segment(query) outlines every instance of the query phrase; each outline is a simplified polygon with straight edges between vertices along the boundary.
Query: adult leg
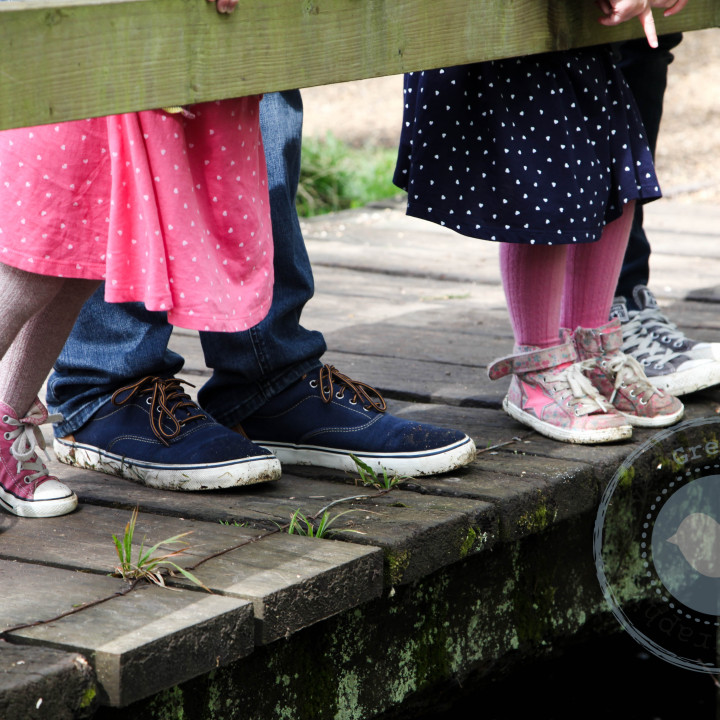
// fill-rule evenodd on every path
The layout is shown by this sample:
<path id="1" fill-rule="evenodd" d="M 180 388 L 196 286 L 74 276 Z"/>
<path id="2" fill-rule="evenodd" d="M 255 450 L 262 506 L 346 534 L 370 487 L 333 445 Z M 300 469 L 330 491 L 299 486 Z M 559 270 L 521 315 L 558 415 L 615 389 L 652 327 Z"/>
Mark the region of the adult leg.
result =
<path id="1" fill-rule="evenodd" d="M 320 358 L 327 348 L 321 332 L 307 330 L 299 323 L 302 310 L 314 292 L 313 275 L 295 207 L 295 201 L 300 171 L 302 123 L 302 99 L 298 90 L 266 94 L 260 104 L 260 118 L 267 165 L 273 235 L 275 284 L 272 305 L 266 319 L 246 332 L 229 334 L 213 332 L 200 333 L 206 365 L 214 370 L 212 377 L 198 392 L 200 405 L 226 426 L 235 425 L 311 370 L 320 367 Z"/>
<path id="2" fill-rule="evenodd" d="M 655 296 L 648 287 L 650 246 L 644 230 L 642 205 L 638 204 L 616 291 L 616 300 L 610 313 L 622 323 L 623 351 L 641 362 L 652 385 L 679 396 L 720 383 L 720 343 L 699 342 L 688 337 L 659 309 Z M 656 50 L 651 49 L 644 40 L 628 41 L 617 46 L 620 56 L 619 65 L 633 93 L 645 127 L 650 147 L 654 155 L 662 113 L 668 67 L 673 58 L 672 51 L 682 39 L 681 33 L 660 36 L 660 47 Z"/>
<path id="3" fill-rule="evenodd" d="M 294 204 L 300 168 L 302 105 L 298 90 L 265 95 L 260 112 L 267 161 L 275 253 L 275 283 L 273 301 L 268 318 L 248 332 L 232 334 L 204 332 L 200 334 L 207 365 L 213 369 L 213 376 L 197 395 L 201 406 L 226 426 L 237 427 L 260 446 L 272 449 L 283 462 L 298 462 L 352 470 L 355 466 L 348 453 L 353 453 L 377 467 L 385 467 L 389 472 L 417 475 L 449 471 L 474 459 L 475 445 L 465 433 L 399 419 L 385 411 L 385 401 L 372 389 L 320 364 L 326 346 L 322 335 L 300 326 L 301 311 L 314 292 L 312 273 Z M 105 411 L 94 413 L 86 401 L 82 411 L 93 418 L 78 430 L 77 419 L 62 428 L 82 439 Z M 138 354 L 164 368 L 166 338 L 150 354 L 142 346 L 142 341 L 130 337 L 127 342 L 137 343 Z M 85 338 L 99 335 L 97 327 L 78 335 L 81 342 L 72 348 L 75 366 Z M 56 450 L 65 461 L 75 462 L 75 458 L 56 442 Z M 92 360 L 98 373 L 106 375 L 97 350 Z M 93 445 L 108 444 L 108 433 L 102 439 L 95 437 Z M 126 322 L 123 334 L 135 332 Z M 131 458 L 138 448 L 132 448 L 125 454 Z M 136 379 L 142 374 L 134 371 L 128 377 Z M 115 338 L 107 352 L 114 353 Z"/>
<path id="4" fill-rule="evenodd" d="M 664 96 L 667 84 L 668 65 L 673 61 L 672 51 L 681 41 L 683 35 L 679 33 L 660 36 L 658 49 L 650 48 L 644 38 L 619 43 L 616 48 L 620 58 L 618 64 L 633 93 L 647 136 L 649 146 L 654 158 L 663 109 Z M 637 202 L 631 233 L 617 285 L 616 295 L 625 297 L 631 310 L 639 309 L 633 295 L 634 287 L 647 285 L 649 278 L 649 260 L 651 248 L 643 227 L 643 205 Z"/>
<path id="5" fill-rule="evenodd" d="M 62 437 L 73 433 L 85 424 L 110 398 L 117 389 L 131 381 L 148 376 L 171 377 L 182 369 L 184 358 L 166 348 L 172 329 L 163 313 L 147 311 L 142 303 L 105 303 L 103 284 L 84 305 L 48 380 L 47 403 L 51 410 L 62 415 L 64 420 L 54 427 L 56 436 Z"/>

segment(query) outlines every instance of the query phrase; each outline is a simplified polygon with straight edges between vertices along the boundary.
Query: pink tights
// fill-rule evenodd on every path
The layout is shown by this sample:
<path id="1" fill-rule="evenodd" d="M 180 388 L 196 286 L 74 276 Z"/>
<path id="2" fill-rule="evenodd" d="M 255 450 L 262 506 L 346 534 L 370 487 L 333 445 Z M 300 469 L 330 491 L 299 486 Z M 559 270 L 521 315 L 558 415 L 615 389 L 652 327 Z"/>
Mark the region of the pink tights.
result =
<path id="1" fill-rule="evenodd" d="M 607 323 L 633 219 L 635 202 L 627 203 L 619 218 L 605 226 L 602 235 L 598 242 L 556 246 L 503 243 L 500 249 L 500 263 L 502 278 L 515 339 L 516 346 L 550 347 L 558 344 L 560 328 L 597 328 Z"/>
<path id="2" fill-rule="evenodd" d="M 0 400 L 15 410 L 19 417 L 23 417 L 37 395 L 59 354 L 84 302 L 99 285 L 99 281 L 42 276 L 0 264 L 0 366 Z"/>

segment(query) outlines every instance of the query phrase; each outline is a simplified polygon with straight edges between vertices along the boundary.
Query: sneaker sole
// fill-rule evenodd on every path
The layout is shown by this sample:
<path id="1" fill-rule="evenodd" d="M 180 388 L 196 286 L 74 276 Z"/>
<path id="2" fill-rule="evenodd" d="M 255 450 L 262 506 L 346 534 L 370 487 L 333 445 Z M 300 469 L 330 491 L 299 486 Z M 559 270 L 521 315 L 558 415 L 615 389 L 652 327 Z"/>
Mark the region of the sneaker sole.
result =
<path id="1" fill-rule="evenodd" d="M 472 462 L 476 456 L 476 448 L 471 438 L 466 437 L 454 444 L 433 450 L 414 453 L 368 453 L 347 449 L 338 449 L 319 446 L 282 443 L 260 440 L 252 440 L 257 444 L 267 449 L 277 456 L 281 464 L 307 465 L 351 472 L 357 472 L 357 467 L 350 455 L 351 453 L 378 472 L 385 470 L 390 474 L 406 477 L 415 477 L 445 473 L 455 470 Z"/>
<path id="2" fill-rule="evenodd" d="M 720 363 L 708 362 L 713 367 L 709 368 L 702 366 L 688 370 L 671 373 L 666 375 L 647 377 L 651 384 L 655 387 L 663 390 L 674 396 L 681 396 L 720 384 Z"/>
<path id="3" fill-rule="evenodd" d="M 216 490 L 277 480 L 281 474 L 281 466 L 276 457 L 261 455 L 220 463 L 170 466 L 138 461 L 113 454 L 96 447 L 54 439 L 54 451 L 59 461 L 77 467 L 94 470 L 126 479 L 157 489 L 190 491 Z"/>
<path id="4" fill-rule="evenodd" d="M 503 401 L 503 408 L 513 418 L 535 430 L 539 433 L 552 439 L 575 444 L 595 444 L 606 443 L 629 439 L 632 435 L 632 428 L 629 424 L 595 430 L 567 430 L 543 421 L 512 405 L 506 396 Z"/>
<path id="5" fill-rule="evenodd" d="M 684 413 L 684 406 L 681 409 L 671 415 L 660 415 L 652 417 L 647 417 L 635 415 L 618 410 L 619 413 L 625 417 L 628 423 L 636 427 L 657 428 L 671 426 L 680 420 Z"/>
<path id="6" fill-rule="evenodd" d="M 77 507 L 78 501 L 77 496 L 73 493 L 61 498 L 29 501 L 20 499 L 0 487 L 0 507 L 17 516 L 27 518 L 44 518 L 61 516 L 70 513 Z"/>

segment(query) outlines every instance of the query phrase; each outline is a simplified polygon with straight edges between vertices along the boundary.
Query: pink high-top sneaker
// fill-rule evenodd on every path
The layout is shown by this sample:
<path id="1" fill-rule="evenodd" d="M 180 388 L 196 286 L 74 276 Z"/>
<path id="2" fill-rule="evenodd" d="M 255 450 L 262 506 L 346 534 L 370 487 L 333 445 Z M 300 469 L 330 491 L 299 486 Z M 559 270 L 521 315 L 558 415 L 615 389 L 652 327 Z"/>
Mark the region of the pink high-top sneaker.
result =
<path id="1" fill-rule="evenodd" d="M 511 385 L 502 405 L 508 414 L 542 434 L 553 439 L 573 443 L 590 444 L 610 442 L 629 438 L 633 432 L 631 426 L 600 394 L 584 375 L 574 345 L 570 342 L 550 348 L 522 348 L 527 351 L 495 361 L 488 369 L 490 379 L 497 379 L 512 373 Z"/>
<path id="2" fill-rule="evenodd" d="M 572 335 L 578 355 L 584 362 L 586 375 L 598 390 L 627 420 L 632 425 L 642 427 L 666 427 L 680 420 L 685 409 L 681 401 L 651 384 L 637 360 L 621 351 L 622 333 L 620 322 L 616 319 L 605 325 L 595 329 L 577 328 Z M 568 333 L 563 331 L 567 338 Z"/>
<path id="3" fill-rule="evenodd" d="M 36 453 L 37 448 L 45 450 L 45 441 L 39 428 L 42 423 L 55 420 L 56 416 L 49 417 L 46 409 L 36 398 L 26 417 L 18 419 L 17 414 L 12 408 L 0 402 L 0 506 L 17 516 L 26 517 L 53 517 L 68 513 L 75 509 L 78 501 L 76 495 L 56 478 L 48 475 L 47 469 Z"/>

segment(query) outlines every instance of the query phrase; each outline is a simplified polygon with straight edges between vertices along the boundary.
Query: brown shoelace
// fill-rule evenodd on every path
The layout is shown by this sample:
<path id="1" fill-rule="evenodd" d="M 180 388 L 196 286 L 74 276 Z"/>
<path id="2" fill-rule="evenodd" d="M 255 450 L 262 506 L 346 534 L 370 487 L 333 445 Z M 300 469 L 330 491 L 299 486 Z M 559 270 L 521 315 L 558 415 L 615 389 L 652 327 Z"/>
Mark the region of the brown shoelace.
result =
<path id="1" fill-rule="evenodd" d="M 136 382 L 119 389 L 112 395 L 112 403 L 120 407 L 136 396 L 151 395 L 150 405 L 150 421 L 153 434 L 167 446 L 181 431 L 184 424 L 196 419 L 202 419 L 206 417 L 205 413 L 197 412 L 199 408 L 182 389 L 182 383 L 194 387 L 191 383 L 173 378 L 164 378 L 153 376 L 147 376 Z M 178 418 L 177 412 L 184 409 L 188 417 Z M 166 420 L 173 429 L 170 433 L 163 426 Z"/>
<path id="2" fill-rule="evenodd" d="M 354 393 L 352 401 L 356 402 L 359 398 L 363 403 L 363 407 L 368 410 L 372 408 L 381 413 L 387 409 L 387 404 L 380 392 L 368 384 L 359 381 L 355 381 L 340 372 L 333 366 L 325 364 L 319 371 L 319 386 L 323 402 L 328 403 L 332 400 L 334 387 L 334 380 L 340 383 L 342 387 L 338 392 L 338 398 L 343 398 L 346 387 Z"/>

